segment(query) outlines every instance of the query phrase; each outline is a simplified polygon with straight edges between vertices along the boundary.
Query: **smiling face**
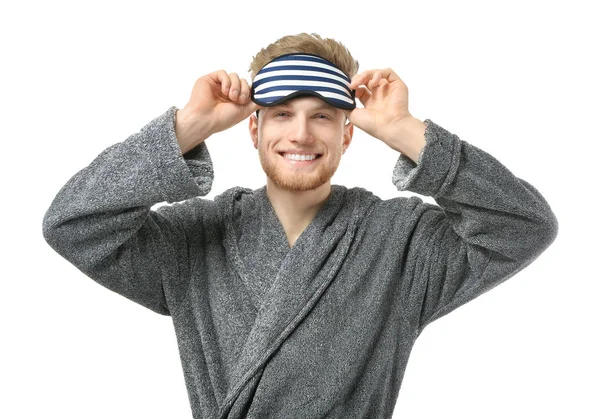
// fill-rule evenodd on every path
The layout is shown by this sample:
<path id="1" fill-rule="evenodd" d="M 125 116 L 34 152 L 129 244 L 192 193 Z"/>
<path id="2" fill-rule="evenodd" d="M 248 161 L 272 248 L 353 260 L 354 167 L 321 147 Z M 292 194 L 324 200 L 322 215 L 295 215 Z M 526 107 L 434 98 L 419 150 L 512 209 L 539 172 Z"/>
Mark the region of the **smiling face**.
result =
<path id="1" fill-rule="evenodd" d="M 279 188 L 290 191 L 310 191 L 328 183 L 340 164 L 341 157 L 351 142 L 353 130 L 352 124 L 347 124 L 344 112 L 315 97 L 300 97 L 277 106 L 261 108 L 258 117 L 254 114 L 250 118 L 249 130 L 255 147 L 258 151 L 261 164 L 270 181 Z"/>

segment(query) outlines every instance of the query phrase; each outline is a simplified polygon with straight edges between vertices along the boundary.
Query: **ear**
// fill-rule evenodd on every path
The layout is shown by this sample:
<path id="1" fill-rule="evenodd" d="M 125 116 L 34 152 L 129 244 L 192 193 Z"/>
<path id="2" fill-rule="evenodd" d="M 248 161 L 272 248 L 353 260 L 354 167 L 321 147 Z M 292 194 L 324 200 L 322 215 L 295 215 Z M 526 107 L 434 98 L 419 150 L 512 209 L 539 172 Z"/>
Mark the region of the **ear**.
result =
<path id="1" fill-rule="evenodd" d="M 252 114 L 249 118 L 249 132 L 252 139 L 253 143 L 255 149 L 258 149 L 258 117 L 256 114 Z"/>
<path id="2" fill-rule="evenodd" d="M 351 142 L 353 137 L 354 125 L 349 122 L 344 126 L 343 141 L 343 153 L 345 153 Z"/>

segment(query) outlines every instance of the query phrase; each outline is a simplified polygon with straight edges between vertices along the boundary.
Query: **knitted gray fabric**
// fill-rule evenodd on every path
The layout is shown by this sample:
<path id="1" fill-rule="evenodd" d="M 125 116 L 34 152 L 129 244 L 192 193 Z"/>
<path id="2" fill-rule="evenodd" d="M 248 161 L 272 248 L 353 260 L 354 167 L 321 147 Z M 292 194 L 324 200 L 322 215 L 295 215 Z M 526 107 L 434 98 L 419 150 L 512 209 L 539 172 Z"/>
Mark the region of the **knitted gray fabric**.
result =
<path id="1" fill-rule="evenodd" d="M 239 187 L 229 189 L 212 200 L 201 198 L 210 191 L 214 172 L 205 142 L 182 156 L 174 133 L 175 106 L 130 137 L 106 149 L 88 166 L 73 176 L 58 193 L 43 219 L 43 234 L 50 246 L 89 277 L 108 288 L 156 312 L 173 317 L 193 418 L 391 418 L 412 346 L 426 325 L 510 278 L 537 258 L 555 239 L 559 225 L 547 202 L 533 186 L 518 178 L 493 157 L 426 119 L 426 144 L 416 164 L 401 154 L 392 174 L 396 188 L 434 197 L 438 207 L 414 196 L 383 200 L 364 189 L 333 185 L 328 200 L 291 249 L 264 187 L 255 190 Z M 151 205 L 165 201 L 171 203 L 152 212 Z"/>

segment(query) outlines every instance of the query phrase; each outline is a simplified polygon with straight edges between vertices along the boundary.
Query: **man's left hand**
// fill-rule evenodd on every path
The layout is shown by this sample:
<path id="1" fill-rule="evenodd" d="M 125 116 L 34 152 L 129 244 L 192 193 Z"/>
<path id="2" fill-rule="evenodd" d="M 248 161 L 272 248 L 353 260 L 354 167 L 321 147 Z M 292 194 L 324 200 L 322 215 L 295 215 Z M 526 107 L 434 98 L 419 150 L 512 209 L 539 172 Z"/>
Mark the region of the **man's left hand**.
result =
<path id="1" fill-rule="evenodd" d="M 408 89 L 406 85 L 393 70 L 389 69 L 383 69 L 369 70 L 353 76 L 350 88 L 356 90 L 356 98 L 363 104 L 364 108 L 357 108 L 345 113 L 352 124 L 374 137 L 379 139 L 395 150 L 407 155 L 411 159 L 416 162 L 420 151 L 425 145 L 424 133 L 425 129 L 424 123 L 411 115 L 408 109 Z"/>

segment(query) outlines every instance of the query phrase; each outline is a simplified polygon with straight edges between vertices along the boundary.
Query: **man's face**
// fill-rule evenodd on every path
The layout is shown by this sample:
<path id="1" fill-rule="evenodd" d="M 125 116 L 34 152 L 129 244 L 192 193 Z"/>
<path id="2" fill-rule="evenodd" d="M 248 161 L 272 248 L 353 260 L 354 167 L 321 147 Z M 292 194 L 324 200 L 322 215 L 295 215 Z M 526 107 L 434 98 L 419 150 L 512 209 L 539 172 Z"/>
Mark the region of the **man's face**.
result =
<path id="1" fill-rule="evenodd" d="M 352 140 L 353 126 L 346 123 L 346 117 L 344 112 L 315 97 L 300 97 L 272 107 L 261 108 L 258 117 L 251 115 L 249 129 L 254 145 L 258 149 L 260 161 L 264 171 L 273 183 L 282 189 L 293 191 L 306 191 L 315 189 L 329 181 L 337 169 L 342 155 Z"/>

